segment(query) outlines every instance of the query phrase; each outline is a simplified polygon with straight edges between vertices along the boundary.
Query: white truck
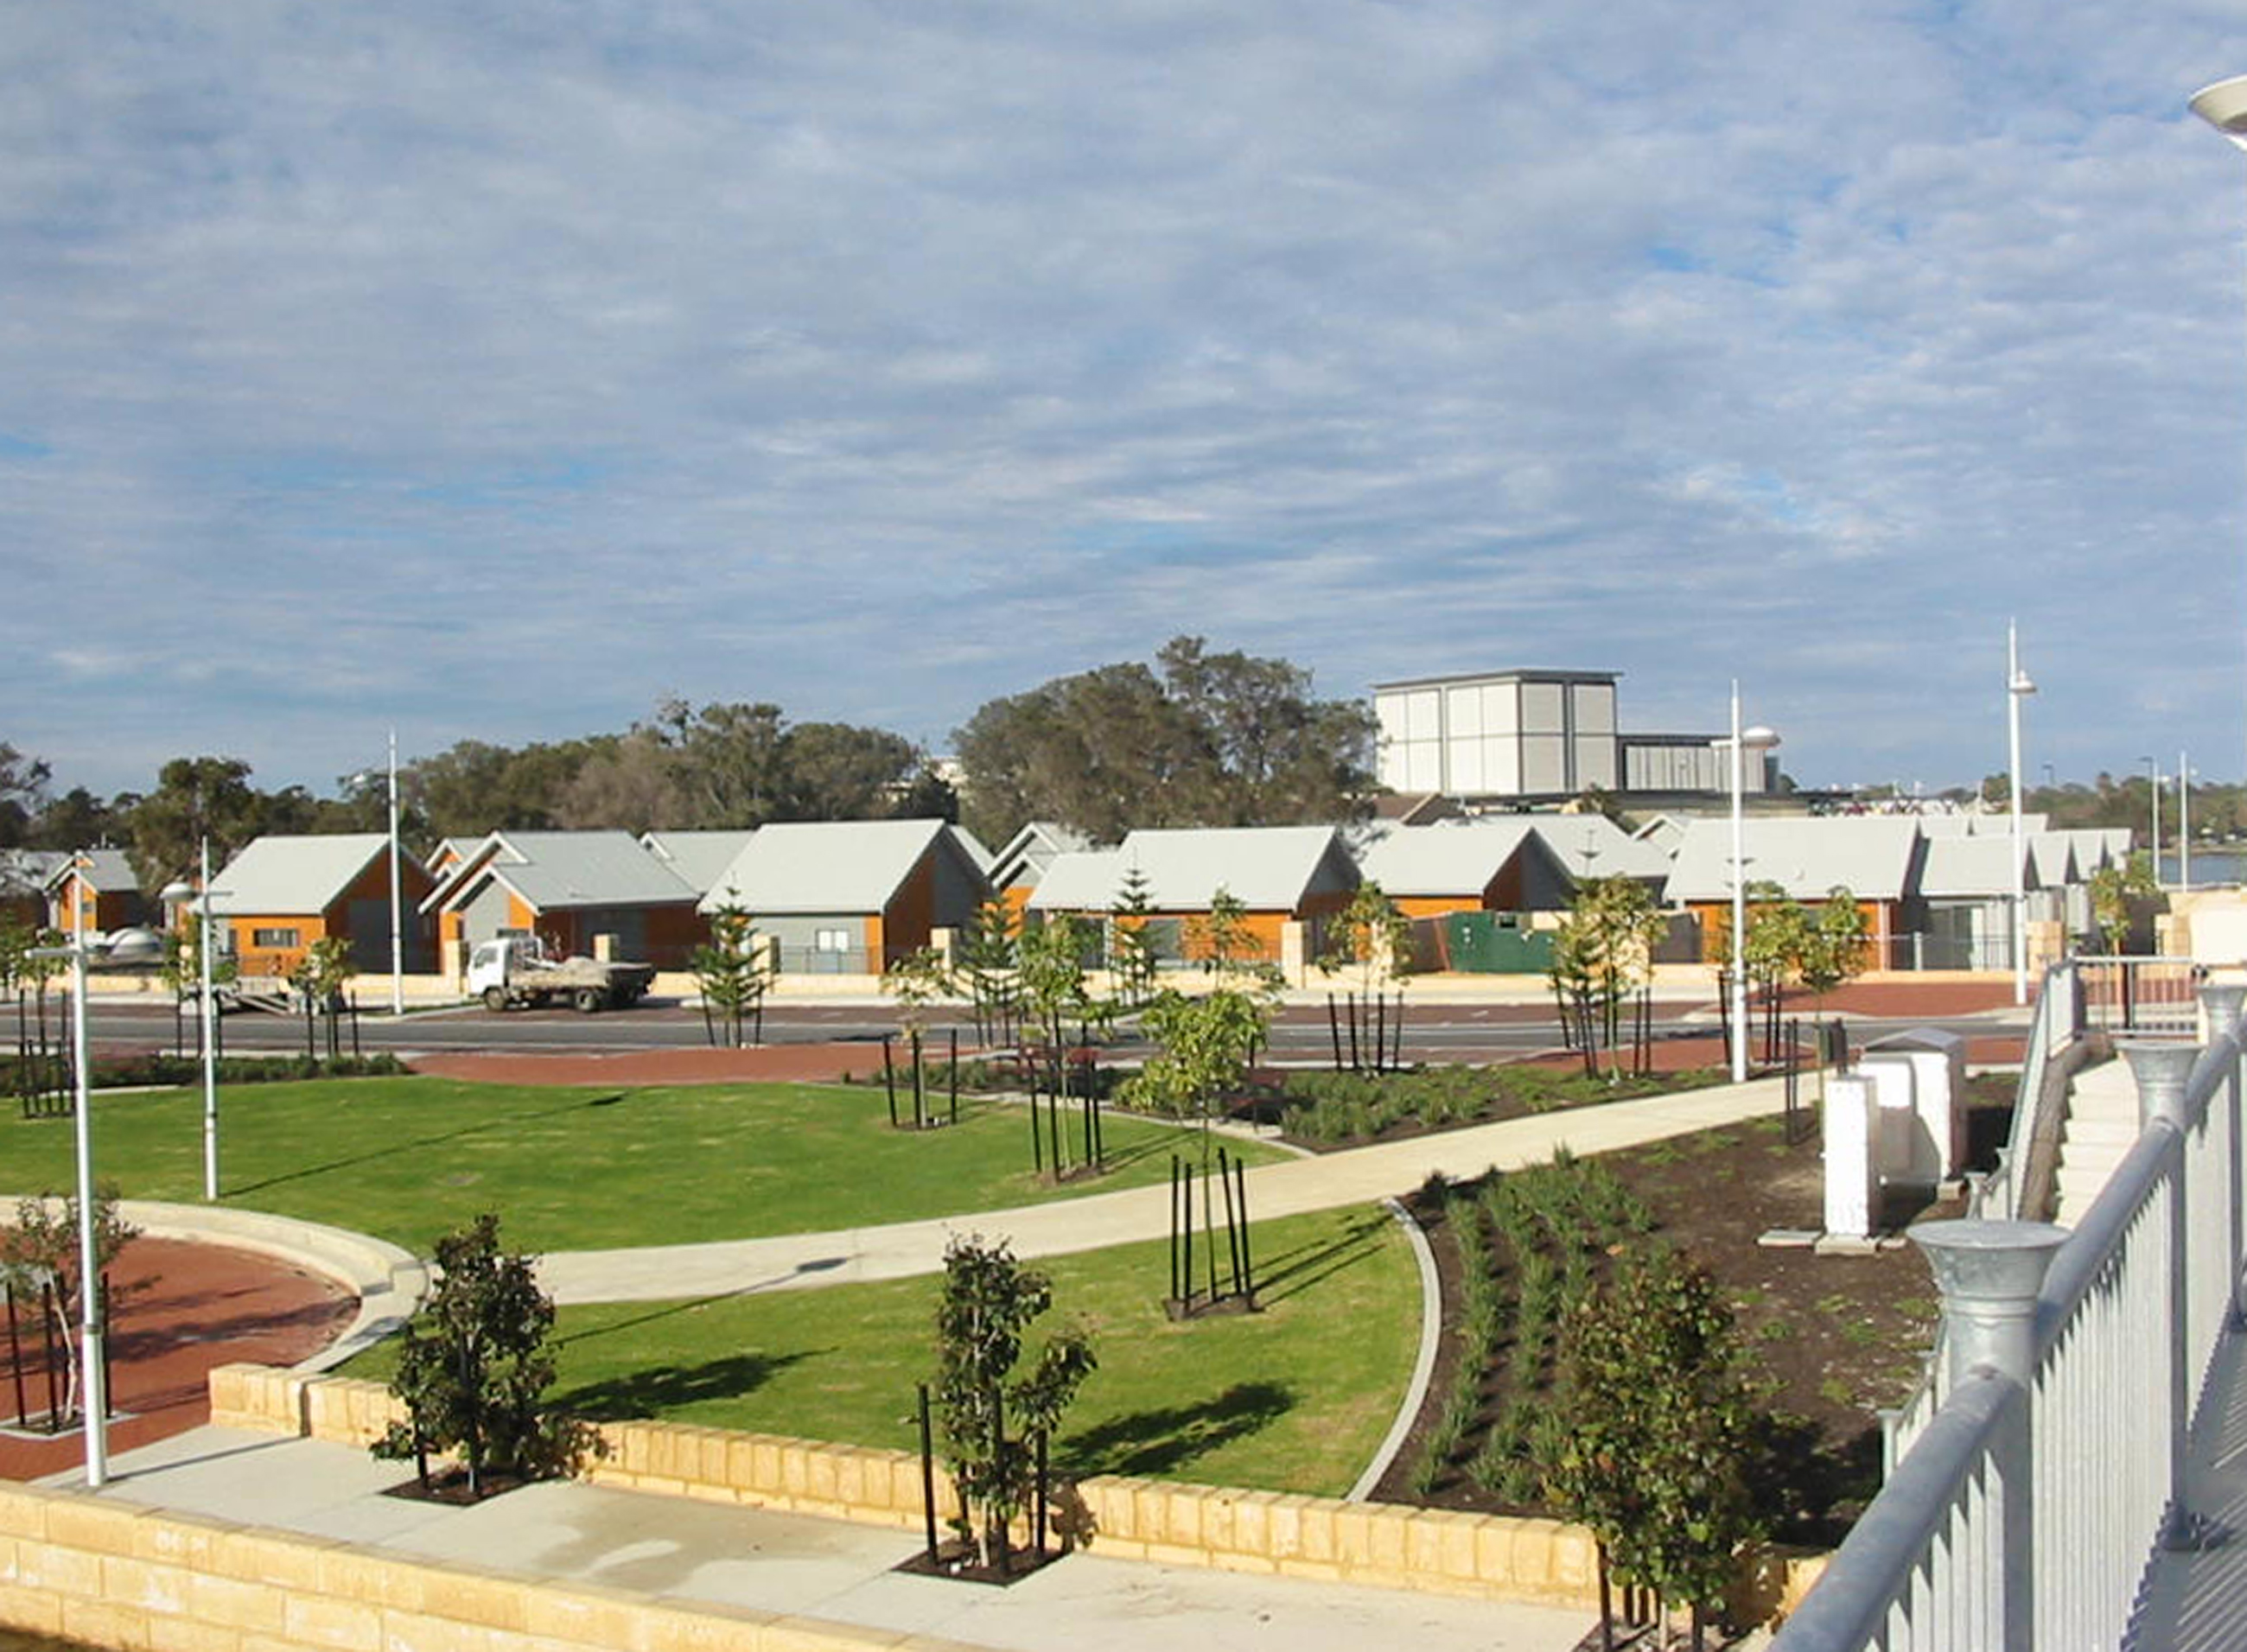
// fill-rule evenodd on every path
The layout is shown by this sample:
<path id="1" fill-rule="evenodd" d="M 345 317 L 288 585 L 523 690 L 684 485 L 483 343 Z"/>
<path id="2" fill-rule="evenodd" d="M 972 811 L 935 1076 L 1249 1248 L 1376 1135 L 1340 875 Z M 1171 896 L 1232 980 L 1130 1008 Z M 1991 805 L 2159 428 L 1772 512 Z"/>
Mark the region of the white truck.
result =
<path id="1" fill-rule="evenodd" d="M 476 944 L 471 953 L 468 980 L 468 992 L 495 1013 L 516 1007 L 545 1007 L 566 1003 L 582 1014 L 631 1006 L 645 994 L 655 973 L 654 966 L 645 963 L 607 961 L 580 956 L 556 959 L 548 955 L 539 939 L 530 936 L 508 936 Z"/>

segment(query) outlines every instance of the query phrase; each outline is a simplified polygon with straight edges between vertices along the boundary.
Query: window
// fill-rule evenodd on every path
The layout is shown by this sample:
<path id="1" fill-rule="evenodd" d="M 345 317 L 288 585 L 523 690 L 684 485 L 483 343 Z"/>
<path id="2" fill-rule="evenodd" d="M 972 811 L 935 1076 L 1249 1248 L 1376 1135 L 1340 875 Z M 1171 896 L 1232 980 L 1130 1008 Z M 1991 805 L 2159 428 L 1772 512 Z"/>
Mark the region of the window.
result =
<path id="1" fill-rule="evenodd" d="M 293 927 L 284 928 L 254 928 L 251 934 L 251 945 L 260 948 L 285 948 L 295 947 L 300 944 L 299 931 Z"/>
<path id="2" fill-rule="evenodd" d="M 850 932 L 843 928 L 823 928 L 815 931 L 814 951 L 830 953 L 845 953 L 853 950 Z"/>

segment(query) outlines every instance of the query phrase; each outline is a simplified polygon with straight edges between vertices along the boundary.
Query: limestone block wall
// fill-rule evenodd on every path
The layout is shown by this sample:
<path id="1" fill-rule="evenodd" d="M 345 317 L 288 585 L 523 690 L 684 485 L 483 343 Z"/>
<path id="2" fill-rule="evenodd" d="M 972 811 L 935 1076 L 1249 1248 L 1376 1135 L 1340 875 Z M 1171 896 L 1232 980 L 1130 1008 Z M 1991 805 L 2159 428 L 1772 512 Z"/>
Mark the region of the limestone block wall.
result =
<path id="1" fill-rule="evenodd" d="M 689 1645 L 710 1652 L 968 1652 L 956 1642 L 710 1604 L 687 1607 L 592 1586 L 559 1586 L 502 1572 L 392 1557 L 335 1542 L 155 1510 L 107 1496 L 0 1485 L 0 1625 L 95 1645 L 186 1652 L 380 1652 L 409 1646 L 416 1652 L 611 1652 L 620 1648 Z"/>
<path id="2" fill-rule="evenodd" d="M 1058 1517 L 1089 1552 L 1117 1558 L 1596 1610 L 1595 1547 L 1588 1530 L 1553 1520 L 1474 1514 L 1119 1477 L 1094 1477 L 1076 1482 Z M 636 1422 L 603 1425 L 608 1453 L 586 1476 L 595 1484 L 919 1530 L 924 1520 L 920 1463 L 914 1454 L 683 1424 Z M 209 1380 L 214 1423 L 366 1445 L 400 1413 L 382 1385 L 238 1363 L 213 1370 Z M 1738 1606 L 1759 1619 L 1785 1614 L 1815 1580 L 1823 1556 L 1760 1556 L 1743 1580 Z M 939 1469 L 935 1493 L 940 1511 L 956 1506 L 953 1487 Z"/>

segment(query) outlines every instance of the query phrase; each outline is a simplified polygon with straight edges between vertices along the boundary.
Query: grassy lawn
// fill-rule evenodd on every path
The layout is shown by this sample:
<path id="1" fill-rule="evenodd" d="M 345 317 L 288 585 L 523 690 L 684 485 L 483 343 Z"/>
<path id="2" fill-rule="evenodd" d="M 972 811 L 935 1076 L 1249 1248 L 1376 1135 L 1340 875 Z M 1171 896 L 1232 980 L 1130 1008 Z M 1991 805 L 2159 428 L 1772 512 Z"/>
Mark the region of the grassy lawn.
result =
<path id="1" fill-rule="evenodd" d="M 1265 1312 L 1172 1325 L 1158 1300 L 1167 1284 L 1166 1246 L 1160 1241 L 1038 1262 L 1054 1282 L 1055 1306 L 1030 1338 L 1073 1314 L 1089 1326 L 1101 1364 L 1074 1406 L 1055 1457 L 1071 1473 L 1129 1473 L 1266 1489 L 1339 1495 L 1368 1464 L 1401 1400 L 1417 1349 L 1419 1295 L 1409 1245 L 1383 1212 L 1364 1206 L 1259 1224 L 1253 1232 Z M 623 1304 L 563 1309 L 558 1325 L 561 1403 L 598 1418 L 645 1416 L 905 1450 L 915 1447 L 914 1384 L 934 1376 L 932 1320 L 939 1280 L 935 1278 L 662 1304 Z M 386 1348 L 353 1362 L 346 1375 L 385 1378 L 393 1357 Z"/>
<path id="2" fill-rule="evenodd" d="M 533 1252 L 693 1242 L 872 1225 L 1076 1197 L 1164 1179 L 1171 1148 L 1192 1151 L 1192 1137 L 1164 1126 L 1111 1116 L 1103 1123 L 1110 1172 L 1055 1188 L 1033 1175 L 1025 1111 L 962 1097 L 960 1126 L 921 1133 L 891 1130 L 881 1090 L 798 1083 L 606 1090 L 498 1086 L 411 1076 L 244 1085 L 221 1091 L 222 1191 L 227 1205 L 312 1219 L 378 1235 L 427 1255 L 437 1237 L 488 1210 L 500 1213 L 509 1246 Z M 199 1203 L 202 1190 L 201 1091 L 192 1089 L 95 1096 L 93 1126 L 98 1175 L 128 1198 Z M 0 1189 L 15 1194 L 65 1191 L 73 1184 L 72 1136 L 68 1119 L 29 1121 L 0 1117 Z M 1252 1164 L 1279 1157 L 1277 1150 L 1242 1143 Z"/>

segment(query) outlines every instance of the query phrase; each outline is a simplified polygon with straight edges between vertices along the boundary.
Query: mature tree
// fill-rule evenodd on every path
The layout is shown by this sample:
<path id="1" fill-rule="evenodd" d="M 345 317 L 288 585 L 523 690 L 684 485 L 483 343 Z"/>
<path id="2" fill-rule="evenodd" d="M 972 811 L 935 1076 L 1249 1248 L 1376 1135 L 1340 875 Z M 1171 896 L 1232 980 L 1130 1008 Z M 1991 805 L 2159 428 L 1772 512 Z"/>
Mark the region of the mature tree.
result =
<path id="1" fill-rule="evenodd" d="M 32 823 L 25 841 L 32 847 L 65 850 L 109 844 L 126 836 L 126 819 L 141 800 L 137 795 L 126 793 L 111 801 L 103 800 L 84 787 L 74 787 L 59 796 L 48 796 Z"/>
<path id="2" fill-rule="evenodd" d="M 0 849 L 17 847 L 27 843 L 32 824 L 42 807 L 45 786 L 51 775 L 45 761 L 27 756 L 9 742 L 0 741 Z"/>
<path id="3" fill-rule="evenodd" d="M 675 824 L 690 829 L 736 829 L 757 826 L 783 816 L 787 787 L 782 759 L 784 721 L 781 708 L 769 703 L 720 703 L 693 709 L 686 701 L 672 700 L 659 708 L 657 724 L 665 733 L 678 759 L 676 768 L 685 791 L 684 815 Z"/>
<path id="4" fill-rule="evenodd" d="M 1051 1307 L 1052 1291 L 1045 1276 L 1018 1263 L 1003 1239 L 987 1245 L 978 1236 L 956 1237 L 948 1244 L 935 1325 L 939 1362 L 934 1404 L 949 1465 L 965 1511 L 960 1531 L 984 1566 L 1004 1569 L 1008 1552 L 1007 1526 L 1027 1505 L 1033 1488 L 1036 1438 L 1052 1432 L 1083 1381 L 1097 1367 L 1094 1349 L 1082 1330 L 1064 1330 L 1048 1341 L 1027 1371 L 1020 1370 L 1026 1330 Z"/>
<path id="5" fill-rule="evenodd" d="M 562 789 L 554 810 L 558 825 L 570 829 L 615 829 L 635 832 L 675 827 L 686 817 L 687 788 L 681 776 L 679 755 L 655 729 L 637 727 L 591 754 Z"/>
<path id="6" fill-rule="evenodd" d="M 787 785 L 783 805 L 787 818 L 806 820 L 846 820 L 872 818 L 890 814 L 896 794 L 914 775 L 921 756 L 910 741 L 888 731 L 835 722 L 811 722 L 795 725 L 787 731 L 782 754 Z"/>
<path id="7" fill-rule="evenodd" d="M 155 891 L 195 861 L 201 843 L 208 838 L 215 864 L 222 863 L 265 829 L 270 810 L 269 800 L 249 784 L 250 764 L 238 759 L 206 756 L 171 760 L 160 769 L 157 790 L 141 800 L 130 816 L 131 860 L 143 889 Z"/>
<path id="8" fill-rule="evenodd" d="M 963 807 L 968 825 L 995 843 L 1027 819 L 1055 819 L 1103 841 L 1115 841 L 1132 827 L 1300 823 L 1342 819 L 1360 813 L 1371 784 L 1369 764 L 1375 727 L 1369 711 L 1356 702 L 1313 700 L 1308 674 L 1284 661 L 1205 652 L 1200 638 L 1179 637 L 1158 656 L 1162 674 L 1136 663 L 1108 665 L 985 704 L 956 734 L 957 753 L 967 777 Z"/>

